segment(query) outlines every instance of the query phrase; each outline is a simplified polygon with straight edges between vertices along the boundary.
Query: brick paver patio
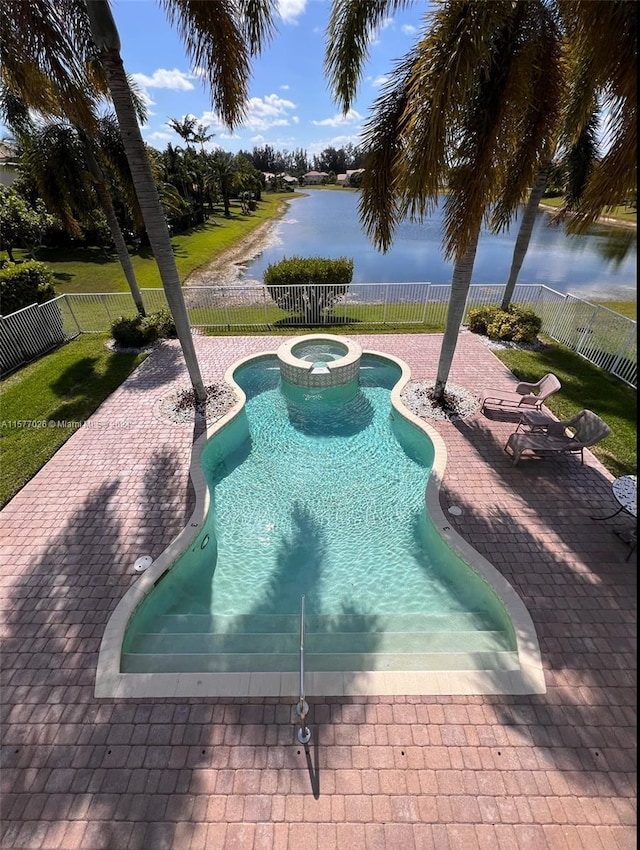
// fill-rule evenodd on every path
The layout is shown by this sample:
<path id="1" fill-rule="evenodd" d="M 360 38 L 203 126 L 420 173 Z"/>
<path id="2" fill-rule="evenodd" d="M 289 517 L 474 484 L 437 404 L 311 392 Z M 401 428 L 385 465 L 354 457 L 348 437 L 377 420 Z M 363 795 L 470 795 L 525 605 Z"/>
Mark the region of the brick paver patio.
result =
<path id="1" fill-rule="evenodd" d="M 295 741 L 294 693 L 290 699 L 226 699 L 96 700 L 93 695 L 98 648 L 109 615 L 136 577 L 131 567 L 140 553 L 158 556 L 189 518 L 192 502 L 187 472 L 194 427 L 172 425 L 157 415 L 162 398 L 188 381 L 176 343 L 158 349 L 2 511 L 2 848 L 177 850 L 252 848 L 434 850 L 546 850 L 625 850 L 636 847 L 636 558 L 612 531 L 617 522 L 593 523 L 589 515 L 611 513 L 610 476 L 594 458 L 525 462 L 514 468 L 502 448 L 514 426 L 479 416 L 458 424 L 439 424 L 450 454 L 440 502 L 464 508 L 461 516 L 450 518 L 460 533 L 501 571 L 523 599 L 537 628 L 548 692 L 537 696 L 444 696 L 311 699 L 312 744 L 308 755 Z M 510 388 L 514 378 L 474 336 L 462 335 L 450 380 L 477 392 L 488 386 Z M 358 336 L 363 347 L 395 354 L 410 363 L 414 378 L 434 378 L 441 336 Z M 206 383 L 220 380 L 227 366 L 244 354 L 276 348 L 283 338 L 199 338 L 196 342 Z"/>

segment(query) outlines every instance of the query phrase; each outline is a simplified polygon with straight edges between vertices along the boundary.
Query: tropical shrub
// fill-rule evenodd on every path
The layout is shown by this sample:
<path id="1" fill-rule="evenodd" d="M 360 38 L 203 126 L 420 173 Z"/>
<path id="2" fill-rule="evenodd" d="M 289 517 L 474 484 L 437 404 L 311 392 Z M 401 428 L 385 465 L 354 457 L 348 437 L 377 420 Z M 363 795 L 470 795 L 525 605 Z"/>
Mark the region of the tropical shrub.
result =
<path id="1" fill-rule="evenodd" d="M 138 348 L 143 347 L 161 338 L 174 338 L 176 334 L 175 324 L 169 311 L 162 310 L 144 317 L 139 314 L 134 317 L 120 317 L 112 323 L 111 330 L 113 338 L 120 346 L 130 348 Z"/>
<path id="2" fill-rule="evenodd" d="M 268 266 L 264 275 L 264 282 L 272 298 L 281 309 L 294 314 L 303 316 L 306 324 L 317 324 L 326 323 L 330 317 L 330 310 L 347 292 L 353 276 L 353 261 L 344 257 L 336 259 L 294 257 Z"/>
<path id="3" fill-rule="evenodd" d="M 498 307 L 486 307 L 469 310 L 467 324 L 471 332 L 487 335 L 491 340 L 511 341 L 519 343 L 530 343 L 534 342 L 541 327 L 542 321 L 533 311 L 512 305 L 506 312 Z"/>
<path id="4" fill-rule="evenodd" d="M 56 297 L 52 276 L 51 272 L 45 264 L 37 261 L 26 261 L 18 264 L 7 262 L 0 270 L 0 314 L 6 315 L 36 303 L 42 303 Z"/>

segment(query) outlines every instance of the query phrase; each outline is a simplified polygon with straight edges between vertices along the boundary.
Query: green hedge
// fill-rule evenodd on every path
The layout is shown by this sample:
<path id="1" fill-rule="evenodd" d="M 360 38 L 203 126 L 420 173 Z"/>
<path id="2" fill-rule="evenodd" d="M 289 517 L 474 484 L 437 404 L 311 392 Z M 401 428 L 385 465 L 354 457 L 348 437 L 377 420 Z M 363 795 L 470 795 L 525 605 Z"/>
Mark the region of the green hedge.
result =
<path id="1" fill-rule="evenodd" d="M 112 323 L 111 330 L 113 338 L 120 346 L 128 348 L 141 348 L 161 338 L 173 338 L 177 335 L 172 315 L 166 310 L 162 310 L 146 316 L 139 315 L 133 317 L 120 317 Z"/>
<path id="2" fill-rule="evenodd" d="M 493 340 L 511 341 L 521 343 L 534 343 L 541 328 L 542 320 L 532 311 L 512 305 L 506 312 L 499 307 L 484 307 L 470 310 L 467 317 L 467 322 L 470 332 L 486 335 Z"/>
<path id="3" fill-rule="evenodd" d="M 56 297 L 52 275 L 47 266 L 43 263 L 35 261 L 27 261 L 20 263 L 7 263 L 0 271 L 0 314 L 6 315 L 36 303 L 42 303 Z"/>
<path id="4" fill-rule="evenodd" d="M 353 261 L 344 257 L 335 259 L 294 257 L 268 266 L 264 275 L 264 282 L 272 298 L 280 308 L 290 313 L 304 316 L 306 324 L 320 324 L 329 321 L 331 309 L 347 292 L 353 276 Z"/>

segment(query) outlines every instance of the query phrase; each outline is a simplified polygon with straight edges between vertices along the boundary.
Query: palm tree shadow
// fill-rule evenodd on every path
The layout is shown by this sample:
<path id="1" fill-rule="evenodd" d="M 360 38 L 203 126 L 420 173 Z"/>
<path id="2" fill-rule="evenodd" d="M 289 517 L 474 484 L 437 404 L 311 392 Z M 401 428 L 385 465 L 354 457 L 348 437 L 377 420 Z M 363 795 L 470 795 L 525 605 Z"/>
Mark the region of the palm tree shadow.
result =
<path id="1" fill-rule="evenodd" d="M 168 343 L 160 340 L 158 346 L 144 362 L 131 376 L 126 383 L 127 390 L 145 392 L 170 383 L 180 376 L 185 376 L 185 387 L 189 386 L 185 363 L 180 346 L 172 342 Z"/>

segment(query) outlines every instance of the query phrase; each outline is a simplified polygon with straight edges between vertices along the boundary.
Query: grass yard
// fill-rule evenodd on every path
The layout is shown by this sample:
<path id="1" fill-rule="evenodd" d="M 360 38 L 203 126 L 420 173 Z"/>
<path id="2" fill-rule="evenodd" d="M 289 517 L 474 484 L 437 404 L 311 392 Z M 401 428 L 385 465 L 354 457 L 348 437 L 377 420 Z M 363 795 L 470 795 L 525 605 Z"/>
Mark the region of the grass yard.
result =
<path id="1" fill-rule="evenodd" d="M 86 334 L 29 364 L 0 382 L 0 507 L 7 503 L 25 483 L 36 474 L 78 427 L 47 424 L 65 422 L 81 423 L 90 416 L 145 358 L 146 354 L 115 354 L 104 347 L 109 336 Z"/>
<path id="2" fill-rule="evenodd" d="M 607 218 L 614 219 L 625 222 L 637 223 L 637 211 L 625 205 L 619 205 L 606 208 L 602 211 L 602 216 Z M 558 208 L 564 204 L 564 199 L 561 195 L 554 197 L 544 197 L 540 204 Z"/>
<path id="3" fill-rule="evenodd" d="M 605 307 L 635 321 L 637 318 L 637 301 L 599 301 L 595 300 L 591 303 Z"/>
<path id="4" fill-rule="evenodd" d="M 591 410 L 602 418 L 611 428 L 611 435 L 592 448 L 593 452 L 614 476 L 635 473 L 637 468 L 637 406 L 636 391 L 564 347 L 554 343 L 544 351 L 499 350 L 495 352 L 498 357 L 516 376 L 519 380 L 535 382 L 548 372 L 555 373 L 563 387 L 547 401 L 547 406 L 560 420 L 567 420 L 584 408 Z"/>
<path id="5" fill-rule="evenodd" d="M 208 223 L 185 234 L 176 236 L 172 240 L 179 276 L 183 282 L 193 271 L 210 262 L 269 220 L 282 216 L 287 206 L 282 202 L 295 197 L 294 193 L 278 194 L 264 193 L 256 210 L 248 215 L 242 215 L 239 204 L 232 202 L 232 218 L 226 219 L 221 213 L 214 216 Z M 47 264 L 52 272 L 57 293 L 71 293 L 130 292 L 120 265 L 115 255 L 105 256 L 101 249 L 95 248 L 71 250 L 40 248 L 37 253 L 37 259 Z M 147 248 L 131 254 L 132 263 L 140 289 L 161 287 L 160 277 L 151 250 Z M 21 252 L 16 250 L 16 256 L 21 258 Z"/>

